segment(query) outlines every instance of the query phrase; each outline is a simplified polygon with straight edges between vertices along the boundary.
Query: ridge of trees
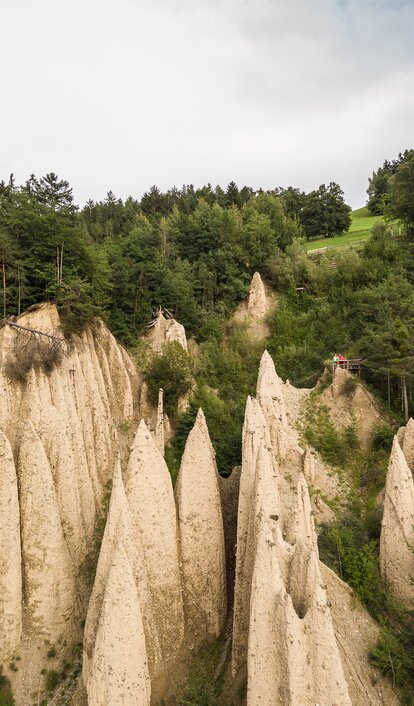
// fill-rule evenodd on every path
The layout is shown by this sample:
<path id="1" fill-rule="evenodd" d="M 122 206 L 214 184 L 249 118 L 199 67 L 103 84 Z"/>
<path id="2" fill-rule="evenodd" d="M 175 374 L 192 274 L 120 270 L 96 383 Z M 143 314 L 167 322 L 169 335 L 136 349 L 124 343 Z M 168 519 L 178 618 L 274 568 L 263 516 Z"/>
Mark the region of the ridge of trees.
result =
<path id="1" fill-rule="evenodd" d="M 390 215 L 397 218 L 405 219 L 404 206 L 401 212 L 401 202 L 404 201 L 404 205 L 409 200 L 408 196 L 405 192 L 407 180 L 410 185 L 412 202 L 412 191 L 414 183 L 414 177 L 410 175 L 412 167 L 404 165 L 413 165 L 414 155 L 414 149 L 405 149 L 403 153 L 399 153 L 397 158 L 390 161 L 386 159 L 380 167 L 375 171 L 369 179 L 369 184 L 367 190 L 368 197 L 367 206 L 370 212 L 374 215 Z M 411 224 L 414 220 L 411 214 Z M 395 178 L 397 178 L 397 183 L 395 186 Z"/>
<path id="2" fill-rule="evenodd" d="M 292 204 L 288 207 L 284 190 L 258 191 L 230 182 L 226 190 L 208 185 L 198 189 L 190 185 L 163 193 L 154 185 L 139 201 L 130 197 L 124 202 L 109 191 L 102 202 L 89 200 L 81 211 L 74 203 L 72 189 L 67 181 L 50 172 L 40 179 L 33 175 L 21 186 L 17 186 L 13 177 L 0 183 L 0 256 L 3 317 L 18 314 L 32 304 L 45 300 L 56 301 L 63 315 L 68 330 L 75 330 L 96 314 L 106 317 L 113 332 L 130 344 L 160 302 L 172 310 L 190 331 L 203 335 L 202 329 L 213 321 L 212 313 L 224 315 L 247 293 L 251 275 L 258 268 L 270 282 L 277 283 L 280 256 L 294 240 L 308 233 L 330 235 L 347 226 L 339 214 L 351 210 L 344 204 L 342 191 L 338 185 L 320 186 L 318 190 L 307 195 L 296 190 L 300 204 L 294 214 Z"/>
<path id="3" fill-rule="evenodd" d="M 322 362 L 334 349 L 364 359 L 368 378 L 387 396 L 395 399 L 402 379 L 410 386 L 414 371 L 413 341 L 414 257 L 411 233 L 414 160 L 411 156 L 401 164 L 392 181 L 393 204 L 408 231 L 397 241 L 381 223 L 361 254 L 352 251 L 325 258 L 316 266 L 308 260 L 301 243 L 307 217 L 308 231 L 313 232 L 312 203 L 322 212 L 325 235 L 331 233 L 328 223 L 336 199 L 344 218 L 350 215 L 339 186 L 332 183 L 306 195 L 295 187 L 256 192 L 231 182 L 226 190 L 216 187 L 172 189 L 164 194 L 154 186 L 139 201 L 129 197 L 124 203 L 110 191 L 102 202 L 89 201 L 81 211 L 75 206 L 70 185 L 52 173 L 38 179 L 33 174 L 23 186 L 16 186 L 13 178 L 0 184 L 0 237 L 1 299 L 3 317 L 14 316 L 37 302 L 48 300 L 57 302 L 67 332 L 78 330 L 95 315 L 102 315 L 112 330 L 125 344 L 134 344 L 158 305 L 163 304 L 210 351 L 224 338 L 228 321 L 238 302 L 247 296 L 252 273 L 257 270 L 281 296 L 279 307 L 270 317 L 271 335 L 269 344 L 281 373 L 298 385 L 312 385 L 321 371 Z M 302 295 L 295 291 L 300 284 Z"/>

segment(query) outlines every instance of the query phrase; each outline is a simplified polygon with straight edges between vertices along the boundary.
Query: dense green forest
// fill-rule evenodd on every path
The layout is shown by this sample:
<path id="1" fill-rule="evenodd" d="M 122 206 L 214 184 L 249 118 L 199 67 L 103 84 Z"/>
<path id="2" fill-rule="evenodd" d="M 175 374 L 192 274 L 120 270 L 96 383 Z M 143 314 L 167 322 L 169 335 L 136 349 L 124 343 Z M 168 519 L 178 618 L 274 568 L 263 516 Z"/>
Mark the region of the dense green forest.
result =
<path id="1" fill-rule="evenodd" d="M 400 153 L 396 159 L 390 161 L 386 159 L 380 168 L 374 171 L 371 178 L 369 178 L 367 207 L 372 214 L 387 214 L 388 211 L 405 219 L 407 215 L 407 209 L 411 211 L 411 217 L 407 220 L 413 224 L 412 183 L 412 174 L 413 164 L 412 159 L 414 151 L 406 149 L 403 153 Z"/>
<path id="2" fill-rule="evenodd" d="M 194 404 L 203 403 L 218 431 L 226 420 L 235 427 L 240 423 L 245 395 L 253 390 L 257 364 L 264 343 L 251 342 L 231 318 L 236 306 L 247 294 L 252 274 L 257 270 L 277 294 L 278 305 L 269 316 L 270 337 L 266 341 L 280 374 L 300 386 L 313 386 L 322 371 L 324 362 L 334 351 L 363 359 L 364 377 L 397 409 L 405 392 L 411 406 L 411 383 L 414 371 L 413 337 L 414 301 L 414 257 L 413 234 L 414 152 L 406 150 L 396 161 L 387 182 L 386 212 L 404 226 L 399 237 L 392 235 L 385 221 L 377 224 L 372 237 L 361 251 L 349 249 L 327 254 L 315 262 L 304 251 L 303 240 L 315 237 L 330 237 L 348 230 L 351 213 L 338 184 L 323 185 L 307 194 L 293 187 L 263 191 L 230 183 L 226 189 L 188 186 L 163 193 L 154 185 L 139 201 L 130 197 L 124 202 L 109 191 L 103 202 L 88 201 L 82 210 L 75 206 L 70 185 L 52 173 L 39 179 L 32 175 L 24 185 L 17 186 L 12 178 L 0 184 L 0 256 L 3 317 L 13 316 L 41 300 L 57 301 L 67 334 L 77 330 L 97 314 L 103 317 L 121 341 L 133 348 L 159 304 L 169 310 L 198 344 L 198 355 L 191 371 L 197 382 Z M 219 457 L 226 468 L 238 458 L 238 433 L 220 442 Z M 372 178 L 367 189 L 370 200 L 372 189 Z"/>
<path id="3" fill-rule="evenodd" d="M 151 318 L 154 307 L 161 303 L 175 314 L 191 333 L 205 338 L 218 315 L 226 316 L 246 293 L 251 274 L 257 269 L 276 287 L 281 277 L 279 257 L 295 239 L 323 233 L 328 237 L 348 230 L 350 211 L 337 184 L 321 185 L 317 191 L 305 194 L 296 189 L 254 192 L 248 186 L 239 190 L 233 181 L 225 190 L 208 186 L 197 190 L 190 186 L 162 193 L 154 186 L 139 201 L 129 198 L 124 203 L 110 192 L 102 202 L 89 201 L 80 212 L 75 206 L 69 184 L 52 173 L 38 179 L 33 174 L 23 186 L 16 187 L 13 178 L 0 185 L 0 255 L 2 266 L 3 316 L 16 314 L 31 304 L 44 299 L 56 300 L 70 329 L 98 313 L 106 317 L 114 333 L 128 343 L 134 342 L 146 321 Z"/>

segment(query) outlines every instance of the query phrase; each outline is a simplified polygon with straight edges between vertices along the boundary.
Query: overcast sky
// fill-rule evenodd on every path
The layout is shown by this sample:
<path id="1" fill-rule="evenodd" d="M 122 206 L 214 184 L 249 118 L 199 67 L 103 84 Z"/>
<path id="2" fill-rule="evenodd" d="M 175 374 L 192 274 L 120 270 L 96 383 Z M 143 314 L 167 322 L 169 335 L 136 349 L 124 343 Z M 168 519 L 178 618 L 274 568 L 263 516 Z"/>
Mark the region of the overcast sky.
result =
<path id="1" fill-rule="evenodd" d="M 19 183 L 33 172 L 39 176 L 53 170 L 70 181 L 80 205 L 89 197 L 100 200 L 110 188 L 120 197 L 139 196 L 154 183 L 163 189 L 183 183 L 225 185 L 231 180 L 256 187 L 298 186 L 307 191 L 324 182 L 337 181 L 345 191 L 346 200 L 355 207 L 364 205 L 369 174 L 387 158 L 392 159 L 402 150 L 414 147 L 414 0 L 0 0 L 0 126 L 1 130 L 0 179 L 14 172 Z"/>

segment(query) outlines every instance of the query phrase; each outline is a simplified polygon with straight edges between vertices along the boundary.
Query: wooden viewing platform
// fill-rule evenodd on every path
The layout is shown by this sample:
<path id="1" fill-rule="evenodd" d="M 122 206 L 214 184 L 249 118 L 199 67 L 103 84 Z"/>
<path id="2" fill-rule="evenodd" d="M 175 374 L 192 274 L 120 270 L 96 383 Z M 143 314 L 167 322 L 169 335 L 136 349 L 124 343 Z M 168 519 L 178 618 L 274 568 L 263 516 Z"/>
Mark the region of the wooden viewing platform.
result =
<path id="1" fill-rule="evenodd" d="M 350 372 L 360 375 L 362 359 L 349 359 L 343 360 L 336 361 L 335 366 L 345 369 Z"/>

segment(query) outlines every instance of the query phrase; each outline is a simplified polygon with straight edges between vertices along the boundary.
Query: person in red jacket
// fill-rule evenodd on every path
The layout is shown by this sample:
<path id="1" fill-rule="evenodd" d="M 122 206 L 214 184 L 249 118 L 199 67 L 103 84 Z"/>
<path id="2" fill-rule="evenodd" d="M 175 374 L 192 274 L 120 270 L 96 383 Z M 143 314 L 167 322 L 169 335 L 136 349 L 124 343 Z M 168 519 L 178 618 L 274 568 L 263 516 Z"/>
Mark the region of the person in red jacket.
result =
<path id="1" fill-rule="evenodd" d="M 340 354 L 337 356 L 339 368 L 340 367 L 344 368 L 346 367 L 347 359 L 341 354 Z"/>

